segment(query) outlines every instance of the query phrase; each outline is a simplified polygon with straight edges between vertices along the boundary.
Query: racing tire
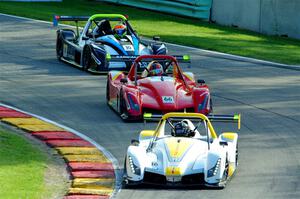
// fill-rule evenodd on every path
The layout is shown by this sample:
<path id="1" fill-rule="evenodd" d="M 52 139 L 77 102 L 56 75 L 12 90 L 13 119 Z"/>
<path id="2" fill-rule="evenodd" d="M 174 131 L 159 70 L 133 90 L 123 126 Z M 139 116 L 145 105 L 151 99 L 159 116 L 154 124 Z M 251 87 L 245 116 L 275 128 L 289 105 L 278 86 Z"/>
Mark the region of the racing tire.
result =
<path id="1" fill-rule="evenodd" d="M 89 67 L 90 69 L 91 63 L 91 51 L 89 47 L 86 47 L 83 52 L 82 59 L 82 70 L 87 71 L 88 71 Z"/>
<path id="2" fill-rule="evenodd" d="M 61 60 L 61 59 L 63 56 L 63 43 L 62 39 L 58 36 L 57 38 L 56 47 L 56 52 L 57 58 L 60 62 Z"/>
<path id="3" fill-rule="evenodd" d="M 119 98 L 119 103 L 120 109 L 119 107 L 120 113 L 120 115 L 123 120 L 124 121 L 128 121 L 129 118 L 128 113 L 126 107 L 126 103 L 124 98 L 122 94 L 122 90 L 121 90 Z"/>
<path id="4" fill-rule="evenodd" d="M 122 186 L 126 188 L 128 186 L 127 171 L 126 164 L 127 158 L 125 158 L 124 162 L 123 175 Z"/>
<path id="5" fill-rule="evenodd" d="M 123 174 L 122 184 L 122 188 L 129 189 L 135 188 L 141 184 L 139 182 L 137 183 L 128 179 L 127 176 L 127 171 L 126 164 L 127 158 L 125 157 L 124 165 Z"/>
<path id="6" fill-rule="evenodd" d="M 219 188 L 223 189 L 224 188 L 225 188 L 228 178 L 229 172 L 229 162 L 227 157 L 226 156 L 225 168 L 223 173 L 223 177 L 222 177 L 220 185 L 219 183 Z"/>

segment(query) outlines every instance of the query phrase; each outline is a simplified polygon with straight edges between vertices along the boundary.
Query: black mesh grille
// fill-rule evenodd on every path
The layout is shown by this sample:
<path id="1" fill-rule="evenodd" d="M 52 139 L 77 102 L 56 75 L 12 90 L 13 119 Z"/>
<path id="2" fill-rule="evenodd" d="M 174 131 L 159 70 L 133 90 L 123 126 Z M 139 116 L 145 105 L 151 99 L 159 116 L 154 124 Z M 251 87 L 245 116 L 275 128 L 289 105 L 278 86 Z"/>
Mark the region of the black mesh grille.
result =
<path id="1" fill-rule="evenodd" d="M 192 107 L 193 108 L 187 108 L 184 110 L 185 109 L 175 110 L 165 110 L 161 111 L 163 110 L 158 110 L 146 108 L 143 108 L 143 112 L 146 113 L 161 114 L 165 114 L 169 112 L 185 112 L 183 111 L 194 113 L 195 111 L 196 110 Z"/>
<path id="2" fill-rule="evenodd" d="M 196 174 L 186 175 L 182 177 L 182 184 L 203 184 L 204 182 L 204 173 L 200 173 Z"/>
<path id="3" fill-rule="evenodd" d="M 145 172 L 144 175 L 144 182 L 150 183 L 161 184 L 166 184 L 166 177 L 162 175 L 154 173 L 149 172 Z"/>

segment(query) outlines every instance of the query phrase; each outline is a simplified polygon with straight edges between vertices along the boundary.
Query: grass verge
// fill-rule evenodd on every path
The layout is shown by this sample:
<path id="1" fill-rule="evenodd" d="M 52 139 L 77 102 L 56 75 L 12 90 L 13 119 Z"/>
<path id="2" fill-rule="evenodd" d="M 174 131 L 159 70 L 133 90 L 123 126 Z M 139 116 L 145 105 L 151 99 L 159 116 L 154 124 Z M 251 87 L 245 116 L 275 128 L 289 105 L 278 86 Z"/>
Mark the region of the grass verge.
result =
<path id="1" fill-rule="evenodd" d="M 202 22 L 196 19 L 192 19 L 175 16 L 124 6 L 120 6 L 99 2 L 84 0 L 64 0 L 63 2 L 41 3 L 7 2 L 0 2 L 0 12 L 44 20 L 51 21 L 54 14 L 63 15 L 91 15 L 97 13 L 115 13 L 128 14 L 133 27 L 137 30 L 139 34 L 148 37 L 155 35 L 161 36 L 162 40 L 169 42 L 232 54 L 272 61 L 288 64 L 300 65 L 300 41 L 295 39 L 277 37 L 275 36 L 267 36 L 249 31 Z"/>
<path id="2" fill-rule="evenodd" d="M 0 194 L 1 198 L 11 199 L 20 198 L 40 199 L 41 198 L 51 198 L 51 196 L 56 195 L 56 190 L 48 186 L 45 178 L 45 174 L 48 170 L 47 165 L 49 162 L 45 153 L 46 152 L 41 151 L 40 147 L 34 145 L 29 141 L 22 136 L 7 129 L 0 126 Z"/>

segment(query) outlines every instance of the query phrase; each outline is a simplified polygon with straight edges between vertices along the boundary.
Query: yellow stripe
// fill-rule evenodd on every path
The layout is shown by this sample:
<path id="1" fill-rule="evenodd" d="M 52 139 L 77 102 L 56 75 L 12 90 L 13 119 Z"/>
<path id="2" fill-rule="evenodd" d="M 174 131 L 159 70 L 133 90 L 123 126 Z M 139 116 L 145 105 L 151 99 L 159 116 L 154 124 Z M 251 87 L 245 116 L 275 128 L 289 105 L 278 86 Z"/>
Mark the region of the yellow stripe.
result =
<path id="1" fill-rule="evenodd" d="M 65 130 L 61 128 L 51 124 L 39 124 L 35 125 L 17 125 L 18 127 L 27 131 L 61 131 Z"/>
<path id="2" fill-rule="evenodd" d="M 80 162 L 94 162 L 109 163 L 110 161 L 102 154 L 100 155 L 63 155 L 64 158 L 69 162 L 75 162 L 73 161 Z"/>
<path id="3" fill-rule="evenodd" d="M 165 143 L 166 143 L 169 153 L 172 158 L 180 158 L 186 151 L 191 145 L 193 143 L 191 139 L 177 138 L 171 138 L 167 139 Z"/>
<path id="4" fill-rule="evenodd" d="M 102 187 L 98 187 L 96 188 L 70 188 L 69 190 L 69 194 L 88 194 L 107 195 L 111 195 L 113 191 L 113 189 L 112 188 Z"/>
<path id="5" fill-rule="evenodd" d="M 181 175 L 181 171 L 179 167 L 167 167 L 165 172 L 167 176 L 176 176 Z"/>
<path id="6" fill-rule="evenodd" d="M 96 187 L 100 188 L 104 187 L 113 188 L 115 184 L 115 179 L 113 178 L 76 178 L 73 180 L 72 187 L 75 188 L 89 188 Z"/>
<path id="7" fill-rule="evenodd" d="M 122 73 L 123 72 L 119 72 L 115 74 L 113 74 L 112 80 L 115 81 Z"/>
<path id="8" fill-rule="evenodd" d="M 49 124 L 39 119 L 33 118 L 3 118 L 2 121 L 13 125 L 32 125 Z"/>
<path id="9" fill-rule="evenodd" d="M 103 154 L 96 148 L 92 147 L 58 147 L 56 148 L 60 154 L 65 155 L 99 155 Z"/>
<path id="10" fill-rule="evenodd" d="M 194 79 L 187 73 L 183 73 L 190 81 L 194 81 Z"/>

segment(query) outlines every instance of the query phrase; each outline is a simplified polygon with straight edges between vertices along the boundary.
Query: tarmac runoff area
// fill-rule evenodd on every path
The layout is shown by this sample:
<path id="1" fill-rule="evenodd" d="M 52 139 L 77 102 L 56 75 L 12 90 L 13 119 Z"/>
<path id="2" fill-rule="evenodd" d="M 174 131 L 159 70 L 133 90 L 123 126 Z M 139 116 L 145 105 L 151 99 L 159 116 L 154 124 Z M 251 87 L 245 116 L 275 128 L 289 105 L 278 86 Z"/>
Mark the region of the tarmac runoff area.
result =
<path id="1" fill-rule="evenodd" d="M 59 126 L 54 123 L 36 117 L 28 113 L 15 109 L 12 107 L 0 104 L 0 121 L 7 124 L 14 126 L 30 134 L 34 137 L 40 140 L 50 147 L 55 149 L 64 159 L 72 182 L 70 187 L 64 199 L 108 199 L 113 195 L 115 187 L 115 174 L 112 162 L 105 154 L 90 142 L 81 137 L 78 132 L 73 132 L 69 129 L 67 130 L 60 125 Z"/>

